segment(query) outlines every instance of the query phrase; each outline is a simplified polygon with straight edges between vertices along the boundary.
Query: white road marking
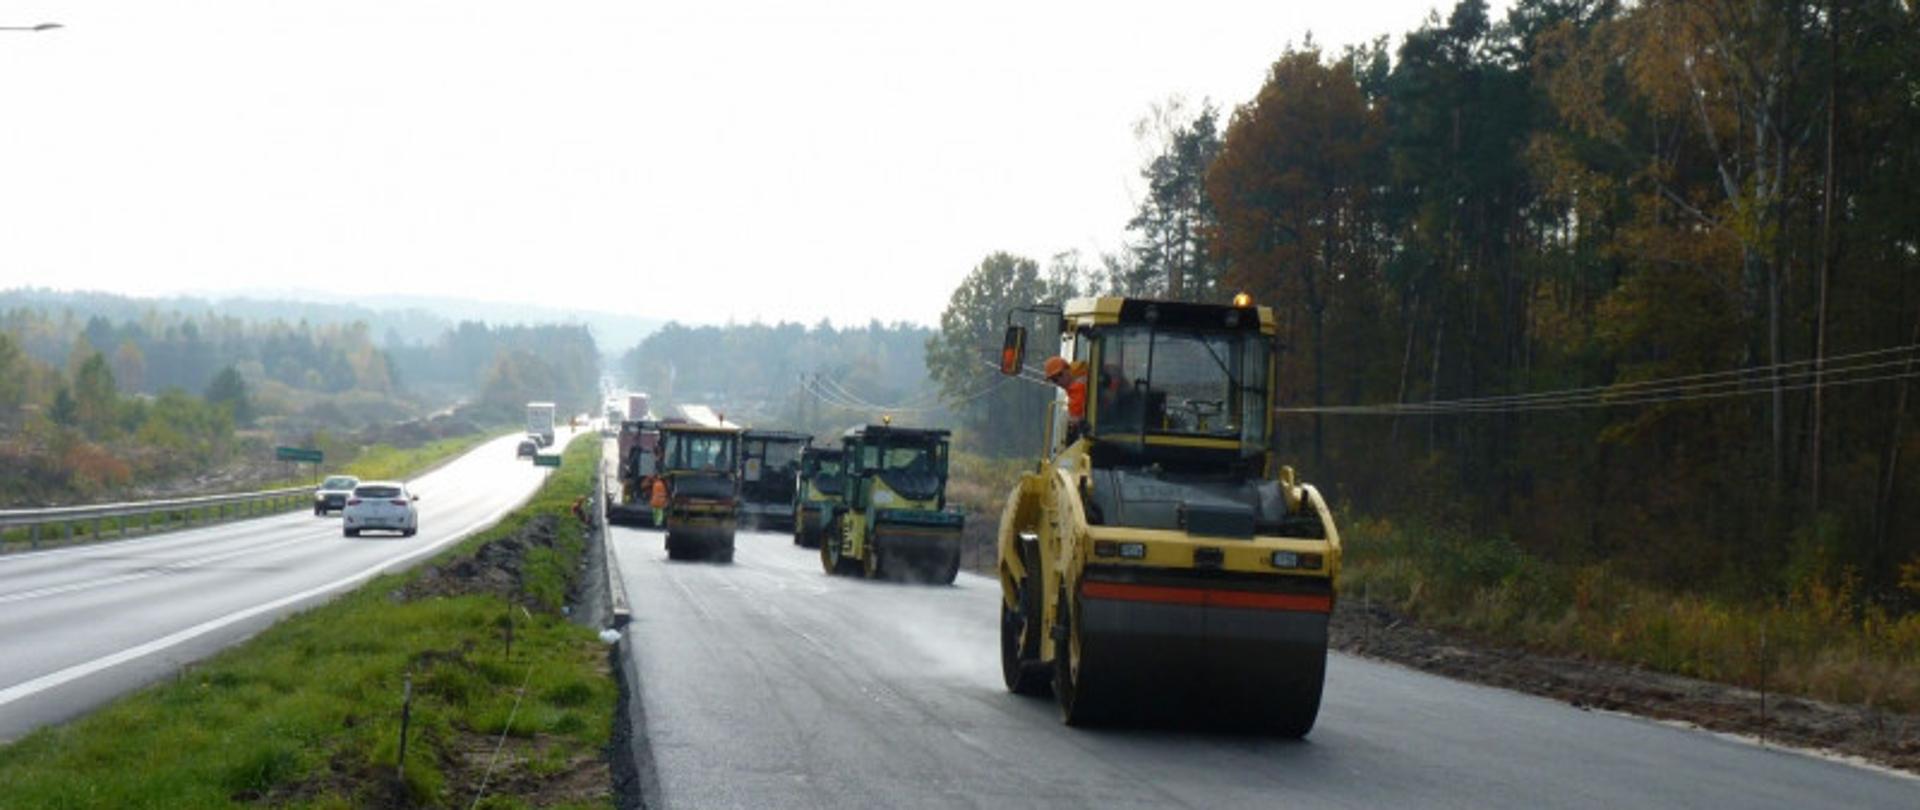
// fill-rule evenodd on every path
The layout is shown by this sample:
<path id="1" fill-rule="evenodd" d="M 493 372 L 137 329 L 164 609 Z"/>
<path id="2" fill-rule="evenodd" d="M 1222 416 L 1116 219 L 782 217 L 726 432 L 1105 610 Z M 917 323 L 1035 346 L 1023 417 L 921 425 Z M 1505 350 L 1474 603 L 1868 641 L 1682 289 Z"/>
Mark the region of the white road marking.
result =
<path id="1" fill-rule="evenodd" d="M 439 542 L 402 556 L 388 559 L 347 577 L 269 602 L 212 619 L 151 641 L 20 683 L 0 691 L 0 708 L 4 706 L 128 662 L 134 661 L 236 623 L 369 579 L 381 571 L 435 552 L 470 535 L 477 530 L 491 525 L 532 497 L 537 488 L 522 499 L 466 526 Z"/>
<path id="2" fill-rule="evenodd" d="M 251 546 L 227 552 L 155 566 L 139 572 L 0 595 L 0 604 L 5 604 L 101 587 L 148 578 L 165 574 L 182 572 L 198 566 L 244 555 L 268 551 L 286 546 L 315 542 L 312 537 L 297 537 L 261 545 Z"/>

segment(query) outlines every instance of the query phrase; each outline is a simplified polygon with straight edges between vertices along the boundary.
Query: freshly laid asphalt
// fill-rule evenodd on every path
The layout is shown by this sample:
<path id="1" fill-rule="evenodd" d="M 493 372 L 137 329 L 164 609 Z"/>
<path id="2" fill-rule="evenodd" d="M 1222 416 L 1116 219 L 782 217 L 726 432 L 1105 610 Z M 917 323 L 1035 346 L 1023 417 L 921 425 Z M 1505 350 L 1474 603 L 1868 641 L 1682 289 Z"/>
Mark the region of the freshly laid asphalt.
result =
<path id="1" fill-rule="evenodd" d="M 1920 780 L 1625 716 L 1602 713 L 1336 654 L 1331 658 L 1319 724 L 1303 742 L 1172 729 L 1080 729 L 1063 726 L 1051 701 L 1006 693 L 998 670 L 997 584 L 967 573 L 952 587 L 871 582 L 823 575 L 816 552 L 795 547 L 786 535 L 741 532 L 733 565 L 667 561 L 659 532 L 616 528 L 609 535 L 633 612 L 620 655 L 637 697 L 632 715 L 649 808 L 1118 807 L 1902 808 L 1920 808 Z"/>

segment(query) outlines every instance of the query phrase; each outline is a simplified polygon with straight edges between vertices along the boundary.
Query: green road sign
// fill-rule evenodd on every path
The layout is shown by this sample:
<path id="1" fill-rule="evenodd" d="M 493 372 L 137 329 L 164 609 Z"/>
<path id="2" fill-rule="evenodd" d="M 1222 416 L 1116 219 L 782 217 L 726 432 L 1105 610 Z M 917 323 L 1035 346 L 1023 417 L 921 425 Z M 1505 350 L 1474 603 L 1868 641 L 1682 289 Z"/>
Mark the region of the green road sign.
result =
<path id="1" fill-rule="evenodd" d="M 320 464 L 323 460 L 323 451 L 312 449 L 289 447 L 275 447 L 276 460 Z"/>
<path id="2" fill-rule="evenodd" d="M 534 458 L 534 463 L 537 466 L 552 467 L 557 467 L 561 466 L 561 456 L 554 454 L 537 454 Z"/>

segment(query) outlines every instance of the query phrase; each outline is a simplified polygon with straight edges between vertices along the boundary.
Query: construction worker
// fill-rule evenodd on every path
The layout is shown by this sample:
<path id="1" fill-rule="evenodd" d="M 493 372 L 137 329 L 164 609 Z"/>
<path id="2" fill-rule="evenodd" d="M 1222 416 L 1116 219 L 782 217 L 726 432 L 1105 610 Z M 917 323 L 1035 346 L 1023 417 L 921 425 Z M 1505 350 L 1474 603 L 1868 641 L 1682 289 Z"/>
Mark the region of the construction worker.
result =
<path id="1" fill-rule="evenodd" d="M 655 527 L 664 527 L 665 510 L 668 504 L 668 488 L 663 476 L 653 478 L 649 502 L 652 510 L 653 520 Z"/>
<path id="2" fill-rule="evenodd" d="M 1084 373 L 1076 373 L 1075 366 L 1061 357 L 1055 356 L 1045 360 L 1044 369 L 1046 378 L 1067 392 L 1069 417 L 1076 422 L 1085 418 L 1087 387 Z"/>
<path id="3" fill-rule="evenodd" d="M 1044 362 L 1044 371 L 1047 379 L 1067 392 L 1068 425 L 1063 441 L 1069 443 L 1075 441 L 1083 430 L 1086 411 L 1087 393 L 1087 384 L 1084 364 L 1070 363 L 1060 356 L 1052 356 Z"/>

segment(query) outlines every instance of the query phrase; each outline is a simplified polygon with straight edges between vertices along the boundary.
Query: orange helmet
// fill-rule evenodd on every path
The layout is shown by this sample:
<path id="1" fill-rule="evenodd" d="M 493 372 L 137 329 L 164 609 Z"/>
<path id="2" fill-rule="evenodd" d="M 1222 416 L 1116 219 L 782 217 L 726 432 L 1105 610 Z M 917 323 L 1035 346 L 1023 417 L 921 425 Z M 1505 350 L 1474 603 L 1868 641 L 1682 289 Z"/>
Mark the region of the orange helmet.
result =
<path id="1" fill-rule="evenodd" d="M 1058 356 L 1053 356 L 1046 359 L 1044 366 L 1044 373 L 1046 377 L 1051 378 L 1057 377 L 1069 368 L 1067 361 Z"/>

